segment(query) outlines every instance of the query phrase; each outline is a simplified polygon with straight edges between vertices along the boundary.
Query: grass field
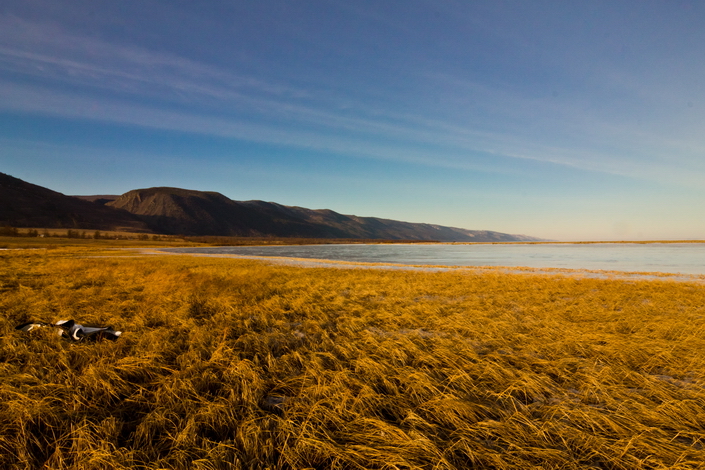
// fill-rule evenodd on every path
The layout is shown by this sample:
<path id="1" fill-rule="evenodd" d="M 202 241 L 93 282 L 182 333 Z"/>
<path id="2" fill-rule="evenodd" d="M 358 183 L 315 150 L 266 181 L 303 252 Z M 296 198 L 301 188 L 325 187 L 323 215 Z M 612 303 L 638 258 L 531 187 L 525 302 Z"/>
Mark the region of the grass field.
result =
<path id="1" fill-rule="evenodd" d="M 428 243 L 428 242 L 392 240 L 344 239 L 261 237 L 248 237 L 188 236 L 154 235 L 120 232 L 101 232 L 100 237 L 96 239 L 91 233 L 74 231 L 82 236 L 69 238 L 65 236 L 67 230 L 51 229 L 19 229 L 19 234 L 24 234 L 29 230 L 38 230 L 48 232 L 47 236 L 28 237 L 24 236 L 0 236 L 0 249 L 23 249 L 40 248 L 53 249 L 63 247 L 106 248 L 113 248 L 182 246 L 247 246 L 332 244 L 351 244 Z"/>
<path id="2" fill-rule="evenodd" d="M 702 469 L 705 458 L 705 286 L 664 280 L 624 281 L 527 274 L 399 271 L 273 266 L 254 261 L 180 256 L 117 256 L 98 247 L 0 251 L 0 468 L 105 469 L 111 468 L 280 469 L 452 469 L 477 468 L 500 469 Z M 28 320 L 56 321 L 62 319 L 112 327 L 125 333 L 117 342 L 71 343 L 46 330 L 16 332 L 13 327 Z"/>

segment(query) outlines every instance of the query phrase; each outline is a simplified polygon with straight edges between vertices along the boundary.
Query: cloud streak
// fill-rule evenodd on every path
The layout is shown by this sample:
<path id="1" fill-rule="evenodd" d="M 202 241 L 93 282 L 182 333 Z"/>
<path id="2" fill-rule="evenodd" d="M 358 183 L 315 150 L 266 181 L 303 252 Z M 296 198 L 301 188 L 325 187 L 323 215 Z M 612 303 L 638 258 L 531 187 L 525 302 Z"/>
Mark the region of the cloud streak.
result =
<path id="1" fill-rule="evenodd" d="M 647 126 L 604 120 L 603 111 L 595 111 L 585 99 L 577 100 L 571 96 L 548 100 L 521 94 L 442 73 L 417 72 L 439 88 L 447 91 L 450 100 L 472 100 L 476 114 L 451 107 L 451 114 L 440 118 L 437 107 L 420 104 L 418 113 L 392 111 L 373 105 L 366 96 L 333 93 L 310 84 L 307 88 L 241 74 L 174 55 L 73 34 L 55 25 L 34 23 L 10 16 L 0 17 L 0 71 L 7 79 L 0 81 L 0 107 L 6 111 L 43 114 L 210 135 L 280 145 L 288 145 L 355 156 L 402 161 L 425 165 L 498 172 L 507 171 L 506 159 L 518 159 L 565 166 L 578 169 L 655 180 L 664 178 L 690 185 L 698 184 L 705 172 L 702 156 L 705 146 L 700 139 L 687 132 L 662 134 Z M 629 85 L 629 78 L 613 78 L 614 86 L 635 89 L 643 97 L 655 96 L 647 90 Z M 684 165 L 677 170 L 669 163 L 676 152 Z M 500 118 L 497 125 L 482 123 L 489 118 Z"/>

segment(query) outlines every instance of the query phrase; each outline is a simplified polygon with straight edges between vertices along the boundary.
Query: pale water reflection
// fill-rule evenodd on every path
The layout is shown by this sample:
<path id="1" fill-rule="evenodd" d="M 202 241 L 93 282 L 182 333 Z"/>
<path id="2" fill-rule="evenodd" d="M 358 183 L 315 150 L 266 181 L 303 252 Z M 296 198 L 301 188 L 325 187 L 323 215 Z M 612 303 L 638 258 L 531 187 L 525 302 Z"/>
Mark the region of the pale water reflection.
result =
<path id="1" fill-rule="evenodd" d="M 693 274 L 705 274 L 705 243 L 598 243 L 594 244 L 388 244 L 370 245 L 354 244 L 338 245 L 269 246 L 186 248 L 166 248 L 162 251 L 182 253 L 299 258 L 341 261 L 416 265 L 469 266 L 495 266 L 589 270 L 603 270 Z"/>

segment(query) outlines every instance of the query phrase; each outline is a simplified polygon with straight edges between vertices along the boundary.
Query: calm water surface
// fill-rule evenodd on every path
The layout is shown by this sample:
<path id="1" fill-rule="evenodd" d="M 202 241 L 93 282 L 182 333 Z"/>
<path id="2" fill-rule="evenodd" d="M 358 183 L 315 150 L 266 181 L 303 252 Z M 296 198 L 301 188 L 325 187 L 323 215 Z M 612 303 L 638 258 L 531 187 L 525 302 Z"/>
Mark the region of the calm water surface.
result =
<path id="1" fill-rule="evenodd" d="M 471 266 L 495 266 L 630 271 L 693 274 L 705 274 L 705 243 L 653 243 L 647 244 L 603 243 L 597 244 L 490 244 L 464 245 L 442 244 L 378 245 L 323 245 L 244 247 L 174 248 L 163 249 L 170 252 L 275 257 L 288 257 L 345 261 L 418 265 Z"/>

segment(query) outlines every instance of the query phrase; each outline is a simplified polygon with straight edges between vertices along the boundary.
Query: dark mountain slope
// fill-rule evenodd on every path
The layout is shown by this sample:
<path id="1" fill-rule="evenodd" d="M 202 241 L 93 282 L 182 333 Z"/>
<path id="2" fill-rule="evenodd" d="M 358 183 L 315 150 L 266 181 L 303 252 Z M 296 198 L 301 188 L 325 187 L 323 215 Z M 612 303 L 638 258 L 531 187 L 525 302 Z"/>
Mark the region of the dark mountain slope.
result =
<path id="1" fill-rule="evenodd" d="M 119 197 L 119 195 L 90 195 L 86 196 L 82 195 L 75 195 L 71 197 L 73 197 L 84 200 L 92 202 L 96 202 L 102 205 L 104 205 L 109 202 L 113 201 Z"/>
<path id="2" fill-rule="evenodd" d="M 5 225 L 17 227 L 30 227 L 105 230 L 119 230 L 137 232 L 149 232 L 148 227 L 146 223 L 129 212 L 106 207 L 92 202 L 82 200 L 53 191 L 43 187 L 32 184 L 6 174 L 0 173 L 0 225 Z"/>
<path id="3" fill-rule="evenodd" d="M 107 195 L 71 197 L 0 173 L 0 224 L 18 227 L 35 227 L 134 231 L 184 235 L 328 238 L 458 241 L 528 241 L 536 238 L 485 231 L 475 231 L 429 224 L 403 222 L 394 220 L 341 214 L 330 210 L 315 210 L 261 201 L 234 201 L 217 192 L 207 192 L 165 187 L 132 190 L 120 196 Z"/>
<path id="4" fill-rule="evenodd" d="M 349 238 L 345 232 L 323 225 L 308 222 L 283 211 L 273 211 L 234 201 L 217 192 L 207 192 L 164 187 L 129 191 L 106 206 L 123 209 L 141 217 L 157 232 L 171 234 L 198 235 L 251 236 L 304 237 L 321 238 Z"/>
<path id="5" fill-rule="evenodd" d="M 421 223 L 412 223 L 380 218 L 345 215 L 327 209 L 315 210 L 298 207 L 283 206 L 278 204 L 259 201 L 247 201 L 242 204 L 265 210 L 272 218 L 279 212 L 308 222 L 326 226 L 346 234 L 346 238 L 376 239 L 423 240 L 480 242 L 503 241 L 537 241 L 537 238 L 521 235 L 513 235 L 489 231 L 479 231 Z"/>
<path id="6" fill-rule="evenodd" d="M 475 231 L 435 225 L 403 222 L 393 220 L 340 214 L 331 210 L 315 210 L 261 201 L 233 201 L 219 193 L 160 187 L 130 191 L 107 205 L 129 211 L 143 218 L 153 230 L 161 233 L 195 235 L 262 236 L 294 237 L 411 240 L 464 241 L 508 241 L 537 240 L 530 237 L 486 231 Z"/>

